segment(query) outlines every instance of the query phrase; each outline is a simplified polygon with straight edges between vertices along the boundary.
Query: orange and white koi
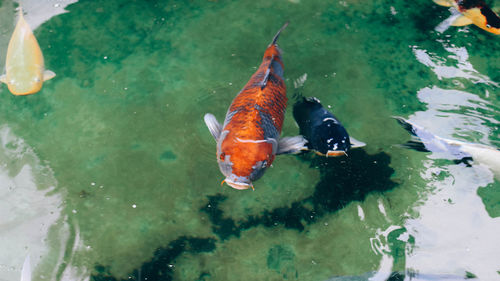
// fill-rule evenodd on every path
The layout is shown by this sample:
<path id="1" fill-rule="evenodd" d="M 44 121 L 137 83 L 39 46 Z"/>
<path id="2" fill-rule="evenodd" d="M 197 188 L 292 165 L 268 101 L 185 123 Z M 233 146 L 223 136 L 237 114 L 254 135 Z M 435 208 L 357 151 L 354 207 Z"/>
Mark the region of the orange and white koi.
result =
<path id="1" fill-rule="evenodd" d="M 494 34 L 500 34 L 500 18 L 493 10 L 489 8 L 483 0 L 432 0 L 437 4 L 443 6 L 449 7 L 453 7 L 461 13 L 461 15 L 453 19 L 451 23 L 452 26 L 463 26 L 473 24 L 485 30 Z"/>
<path id="2" fill-rule="evenodd" d="M 8 46 L 5 67 L 6 71 L 5 75 L 0 76 L 0 81 L 7 84 L 9 91 L 15 95 L 26 95 L 33 94 L 41 90 L 44 81 L 48 80 L 54 77 L 55 73 L 49 70 L 45 70 L 43 54 L 37 41 L 31 29 L 24 18 L 22 9 L 20 8 L 18 20 L 14 31 L 12 35 Z"/>
<path id="3" fill-rule="evenodd" d="M 204 115 L 204 120 L 209 130 L 217 142 L 217 159 L 220 170 L 225 177 L 224 182 L 236 189 L 244 189 L 253 188 L 252 182 L 260 178 L 266 169 L 271 165 L 277 154 L 296 153 L 303 149 L 306 142 L 302 136 L 280 138 L 287 103 L 286 88 L 283 78 L 283 71 L 284 67 L 281 57 L 281 52 L 276 43 L 281 32 L 288 24 L 287 22 L 276 34 L 264 54 L 262 63 L 256 72 L 252 76 L 250 80 L 233 100 L 229 108 L 222 126 L 213 115 L 208 113 Z"/>

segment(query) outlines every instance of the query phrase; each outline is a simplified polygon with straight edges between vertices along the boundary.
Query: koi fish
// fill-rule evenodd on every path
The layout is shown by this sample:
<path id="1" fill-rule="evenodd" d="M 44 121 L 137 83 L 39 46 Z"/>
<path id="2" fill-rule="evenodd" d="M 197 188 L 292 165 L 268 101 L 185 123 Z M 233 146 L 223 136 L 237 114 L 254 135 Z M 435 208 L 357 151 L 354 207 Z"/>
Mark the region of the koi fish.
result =
<path id="1" fill-rule="evenodd" d="M 33 34 L 32 30 L 24 19 L 22 9 L 20 8 L 18 21 L 9 43 L 6 58 L 6 74 L 0 77 L 0 81 L 7 84 L 9 91 L 15 95 L 27 95 L 37 93 L 42 87 L 43 81 L 49 80 L 55 76 L 55 73 L 49 70 L 45 70 L 43 55 L 36 39 Z"/>
<path id="2" fill-rule="evenodd" d="M 489 8 L 483 0 L 432 0 L 437 4 L 443 6 L 449 7 L 453 7 L 461 13 L 461 15 L 457 17 L 453 16 L 454 18 L 450 25 L 454 26 L 463 26 L 473 24 L 477 26 L 486 31 L 499 35 L 500 33 L 500 17 L 494 12 Z"/>
<path id="3" fill-rule="evenodd" d="M 293 111 L 293 115 L 300 129 L 300 133 L 308 141 L 306 145 L 308 149 L 315 151 L 316 154 L 323 156 L 332 157 L 346 155 L 351 148 L 360 147 L 366 145 L 350 137 L 346 130 L 337 118 L 330 112 L 323 107 L 318 99 L 314 97 L 304 98 L 304 97 L 294 105 Z"/>
<path id="4" fill-rule="evenodd" d="M 410 133 L 415 138 L 402 146 L 406 148 L 413 149 L 418 151 L 427 152 L 441 153 L 442 158 L 458 160 L 457 162 L 464 162 L 469 165 L 467 161 L 470 160 L 477 164 L 481 164 L 488 167 L 495 175 L 500 180 L 500 150 L 483 144 L 469 143 L 443 138 L 435 135 L 421 127 L 401 117 L 394 117 L 400 125 Z"/>
<path id="5" fill-rule="evenodd" d="M 252 182 L 262 177 L 267 167 L 271 165 L 276 155 L 290 153 L 297 153 L 303 148 L 306 141 L 302 136 L 280 138 L 287 103 L 286 88 L 283 78 L 283 71 L 284 67 L 281 56 L 281 52 L 276 43 L 281 32 L 288 24 L 287 22 L 276 34 L 264 53 L 263 60 L 257 71 L 252 76 L 249 81 L 233 100 L 226 115 L 223 126 L 216 120 L 215 116 L 209 113 L 205 114 L 204 120 L 210 132 L 217 142 L 217 161 L 221 172 L 226 177 L 223 182 L 236 189 L 244 189 L 253 188 Z"/>

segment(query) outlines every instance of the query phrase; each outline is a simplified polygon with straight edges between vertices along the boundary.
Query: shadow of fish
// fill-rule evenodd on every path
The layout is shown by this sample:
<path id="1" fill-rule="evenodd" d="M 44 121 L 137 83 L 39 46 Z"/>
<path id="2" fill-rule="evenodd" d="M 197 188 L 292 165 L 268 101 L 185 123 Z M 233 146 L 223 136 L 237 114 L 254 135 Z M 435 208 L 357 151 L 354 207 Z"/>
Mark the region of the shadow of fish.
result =
<path id="1" fill-rule="evenodd" d="M 463 26 L 473 24 L 485 30 L 494 34 L 500 34 L 500 17 L 490 8 L 486 4 L 483 0 L 432 0 L 438 5 L 455 8 L 461 14 L 453 14 L 449 19 L 445 20 L 449 22 L 450 25 L 455 26 Z"/>
<path id="2" fill-rule="evenodd" d="M 217 142 L 217 159 L 220 170 L 225 177 L 224 182 L 236 189 L 244 189 L 253 188 L 252 182 L 260 178 L 271 164 L 277 154 L 294 153 L 300 151 L 306 142 L 302 136 L 280 138 L 287 102 L 286 87 L 283 78 L 283 70 L 284 66 L 281 57 L 281 52 L 276 43 L 281 32 L 288 24 L 287 22 L 276 34 L 264 53 L 263 60 L 257 71 L 252 76 L 250 80 L 233 100 L 229 108 L 223 126 L 218 122 L 214 115 L 208 113 L 204 116 L 204 120 L 210 132 Z"/>
<path id="3" fill-rule="evenodd" d="M 435 135 L 423 128 L 401 117 L 394 117 L 400 125 L 410 133 L 415 138 L 401 146 L 419 151 L 425 152 L 444 153 L 441 158 L 458 160 L 460 162 L 464 162 L 469 165 L 467 161 L 472 160 L 477 164 L 481 164 L 488 167 L 495 175 L 500 180 L 500 150 L 483 144 L 469 143 L 443 138 Z"/>
<path id="4" fill-rule="evenodd" d="M 35 37 L 31 29 L 24 18 L 22 8 L 20 8 L 18 20 L 14 31 L 9 42 L 7 52 L 5 69 L 6 73 L 0 77 L 0 81 L 7 84 L 9 91 L 15 95 L 26 95 L 33 94 L 41 90 L 44 81 L 51 79 L 55 76 L 55 73 L 49 70 L 45 70 L 43 54 Z"/>
<path id="5" fill-rule="evenodd" d="M 314 97 L 303 98 L 302 96 L 294 105 L 293 110 L 293 115 L 300 129 L 300 133 L 308 141 L 306 145 L 309 150 L 315 151 L 317 155 L 332 157 L 346 155 L 351 148 L 361 147 L 365 144 L 350 137 L 345 128 L 335 116 L 323 107 L 318 99 Z"/>

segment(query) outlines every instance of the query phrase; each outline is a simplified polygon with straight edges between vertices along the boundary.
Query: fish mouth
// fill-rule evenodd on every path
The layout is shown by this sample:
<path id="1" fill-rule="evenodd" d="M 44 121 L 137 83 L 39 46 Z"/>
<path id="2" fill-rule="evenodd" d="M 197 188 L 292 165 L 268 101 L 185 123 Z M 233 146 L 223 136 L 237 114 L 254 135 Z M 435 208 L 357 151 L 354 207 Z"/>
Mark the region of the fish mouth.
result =
<path id="1" fill-rule="evenodd" d="M 342 150 L 338 151 L 333 151 L 329 150 L 331 151 L 327 151 L 326 156 L 329 157 L 337 157 L 347 155 L 347 153 L 346 152 Z"/>
<path id="2" fill-rule="evenodd" d="M 226 178 L 222 183 L 224 183 L 224 182 L 235 189 L 242 190 L 248 189 L 250 188 L 254 189 L 252 184 L 250 183 L 235 182 L 231 180 Z"/>

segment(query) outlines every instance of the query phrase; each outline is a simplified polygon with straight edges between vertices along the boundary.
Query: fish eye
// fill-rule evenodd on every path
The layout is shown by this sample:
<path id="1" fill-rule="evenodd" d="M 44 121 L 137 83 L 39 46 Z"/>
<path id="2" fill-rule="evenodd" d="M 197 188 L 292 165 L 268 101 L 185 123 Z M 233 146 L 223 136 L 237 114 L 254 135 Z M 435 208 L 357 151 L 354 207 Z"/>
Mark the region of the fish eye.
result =
<path id="1" fill-rule="evenodd" d="M 36 82 L 40 82 L 40 78 L 39 77 L 35 77 L 34 80 Z"/>
<path id="2" fill-rule="evenodd" d="M 491 25 L 489 24 L 486 25 L 487 28 L 491 28 Z"/>
<path id="3" fill-rule="evenodd" d="M 220 160 L 223 161 L 225 160 L 225 154 L 226 153 L 222 152 L 219 157 Z"/>

